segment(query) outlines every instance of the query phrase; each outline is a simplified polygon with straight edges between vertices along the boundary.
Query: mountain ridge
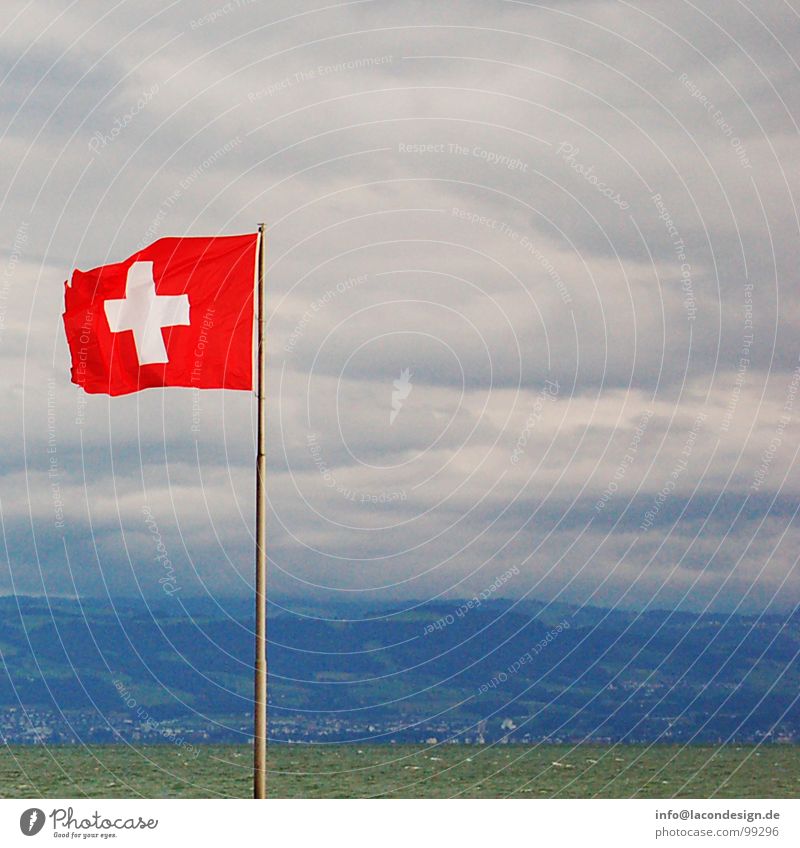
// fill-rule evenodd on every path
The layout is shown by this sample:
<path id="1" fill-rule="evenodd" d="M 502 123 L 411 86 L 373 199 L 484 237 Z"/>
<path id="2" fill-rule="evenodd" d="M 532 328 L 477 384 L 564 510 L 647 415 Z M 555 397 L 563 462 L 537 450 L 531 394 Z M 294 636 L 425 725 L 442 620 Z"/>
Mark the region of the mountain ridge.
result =
<path id="1" fill-rule="evenodd" d="M 657 610 L 640 613 L 542 602 L 462 599 L 407 605 L 354 604 L 329 610 L 327 617 L 272 608 L 269 618 L 270 732 L 275 741 L 418 741 L 430 738 L 470 741 L 495 738 L 511 741 L 750 741 L 800 739 L 800 616 L 760 616 Z M 198 741 L 245 741 L 250 729 L 253 643 L 252 617 L 245 599 L 168 599 L 154 606 L 135 599 L 104 600 L 7 596 L 0 598 L 0 732 L 6 741 L 164 741 L 179 732 Z"/>

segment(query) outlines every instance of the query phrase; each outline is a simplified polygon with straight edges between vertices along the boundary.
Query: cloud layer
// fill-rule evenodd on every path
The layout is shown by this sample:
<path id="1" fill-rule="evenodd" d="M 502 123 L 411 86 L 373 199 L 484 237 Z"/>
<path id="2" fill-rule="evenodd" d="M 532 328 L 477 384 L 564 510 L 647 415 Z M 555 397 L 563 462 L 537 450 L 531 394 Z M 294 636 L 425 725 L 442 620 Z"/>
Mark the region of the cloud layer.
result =
<path id="1" fill-rule="evenodd" d="M 787 3 L 675 5 L 618 2 L 402 4 L 359 2 L 329 6 L 212 2 L 169 5 L 150 16 L 131 3 L 97 14 L 83 8 L 13 3 L 3 41 L 4 255 L 0 280 L 0 350 L 5 378 L 0 488 L 7 565 L 0 572 L 0 591 L 157 594 L 164 590 L 165 554 L 182 591 L 247 594 L 252 587 L 254 400 L 246 393 L 151 391 L 127 398 L 84 397 L 69 383 L 60 286 L 71 270 L 119 260 L 161 235 L 247 232 L 268 221 L 270 559 L 272 587 L 280 602 L 409 599 L 478 593 L 513 564 L 521 570 L 503 592 L 582 603 L 791 610 L 800 598 L 796 569 L 800 323 L 798 303 L 798 15 Z"/>

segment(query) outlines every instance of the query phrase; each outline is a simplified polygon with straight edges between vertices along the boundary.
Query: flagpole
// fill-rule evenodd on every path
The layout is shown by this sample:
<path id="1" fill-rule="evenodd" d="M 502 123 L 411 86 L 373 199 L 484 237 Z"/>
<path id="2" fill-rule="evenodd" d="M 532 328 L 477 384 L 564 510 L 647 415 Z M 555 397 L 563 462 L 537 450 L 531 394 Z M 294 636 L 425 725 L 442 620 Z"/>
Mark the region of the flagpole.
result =
<path id="1" fill-rule="evenodd" d="M 254 697 L 254 799 L 265 799 L 267 787 L 267 666 L 266 601 L 267 581 L 266 530 L 266 356 L 265 323 L 265 225 L 261 222 L 258 226 L 258 288 L 257 324 L 258 328 L 257 355 L 258 432 L 257 436 L 256 489 L 256 594 L 255 623 L 256 631 Z"/>

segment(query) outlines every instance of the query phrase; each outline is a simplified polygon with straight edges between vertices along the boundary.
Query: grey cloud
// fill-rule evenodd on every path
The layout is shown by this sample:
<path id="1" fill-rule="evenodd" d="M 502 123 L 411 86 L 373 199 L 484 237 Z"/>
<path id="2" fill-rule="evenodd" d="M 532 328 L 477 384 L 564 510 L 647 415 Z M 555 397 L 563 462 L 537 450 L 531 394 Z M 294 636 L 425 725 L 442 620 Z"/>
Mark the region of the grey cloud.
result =
<path id="1" fill-rule="evenodd" d="M 312 4 L 248 3 L 233 7 L 212 1 L 147 10 L 128 4 L 103 11 L 41 3 L 13 19 L 3 46 L 4 197 L 0 215 L 9 253 L 0 263 L 0 352 L 6 377 L 0 451 L 0 487 L 10 562 L 6 583 L 67 593 L 103 587 L 136 594 L 139 568 L 158 592 L 151 540 L 141 521 L 142 502 L 149 500 L 190 591 L 247 592 L 252 546 L 253 403 L 246 393 L 147 392 L 127 399 L 80 398 L 69 382 L 60 316 L 62 283 L 71 269 L 121 259 L 160 235 L 244 232 L 268 220 L 271 554 L 277 590 L 288 595 L 364 592 L 401 598 L 472 592 L 490 574 L 539 551 L 510 593 L 633 605 L 677 603 L 731 607 L 741 598 L 763 606 L 786 577 L 778 603 L 788 608 L 799 599 L 787 552 L 794 535 L 788 504 L 798 489 L 795 369 L 798 365 L 797 66 L 798 15 L 784 3 L 737 6 L 610 2 L 406 4 L 367 2 L 315 10 Z M 707 415 L 674 490 L 645 534 L 634 520 L 670 479 L 700 413 Z M 54 415 L 59 477 L 70 520 L 62 535 L 53 524 L 47 411 Z M 391 423 L 393 383 L 405 368 L 412 372 L 410 392 Z M 757 479 L 746 514 L 727 531 L 722 513 L 746 497 Z M 653 413 L 629 463 L 633 432 L 647 409 Z M 612 481 L 618 486 L 602 513 L 593 507 Z M 556 400 L 539 400 L 547 379 L 559 383 Z M 695 532 L 719 498 L 720 504 L 701 540 Z M 24 244 L 13 247 L 23 221 Z"/>

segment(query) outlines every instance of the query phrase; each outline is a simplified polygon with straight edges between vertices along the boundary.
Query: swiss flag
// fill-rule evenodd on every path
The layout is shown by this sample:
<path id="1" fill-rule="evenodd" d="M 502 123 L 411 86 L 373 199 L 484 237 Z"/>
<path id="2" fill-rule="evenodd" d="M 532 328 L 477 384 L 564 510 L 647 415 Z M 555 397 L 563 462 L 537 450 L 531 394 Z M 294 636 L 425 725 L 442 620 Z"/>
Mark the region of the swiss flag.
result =
<path id="1" fill-rule="evenodd" d="M 203 238 L 163 238 L 122 261 L 85 272 L 74 270 L 71 281 L 66 283 L 64 322 L 72 363 L 72 380 L 87 392 L 121 395 L 152 387 L 172 386 L 252 390 L 253 320 L 257 234 Z"/>

